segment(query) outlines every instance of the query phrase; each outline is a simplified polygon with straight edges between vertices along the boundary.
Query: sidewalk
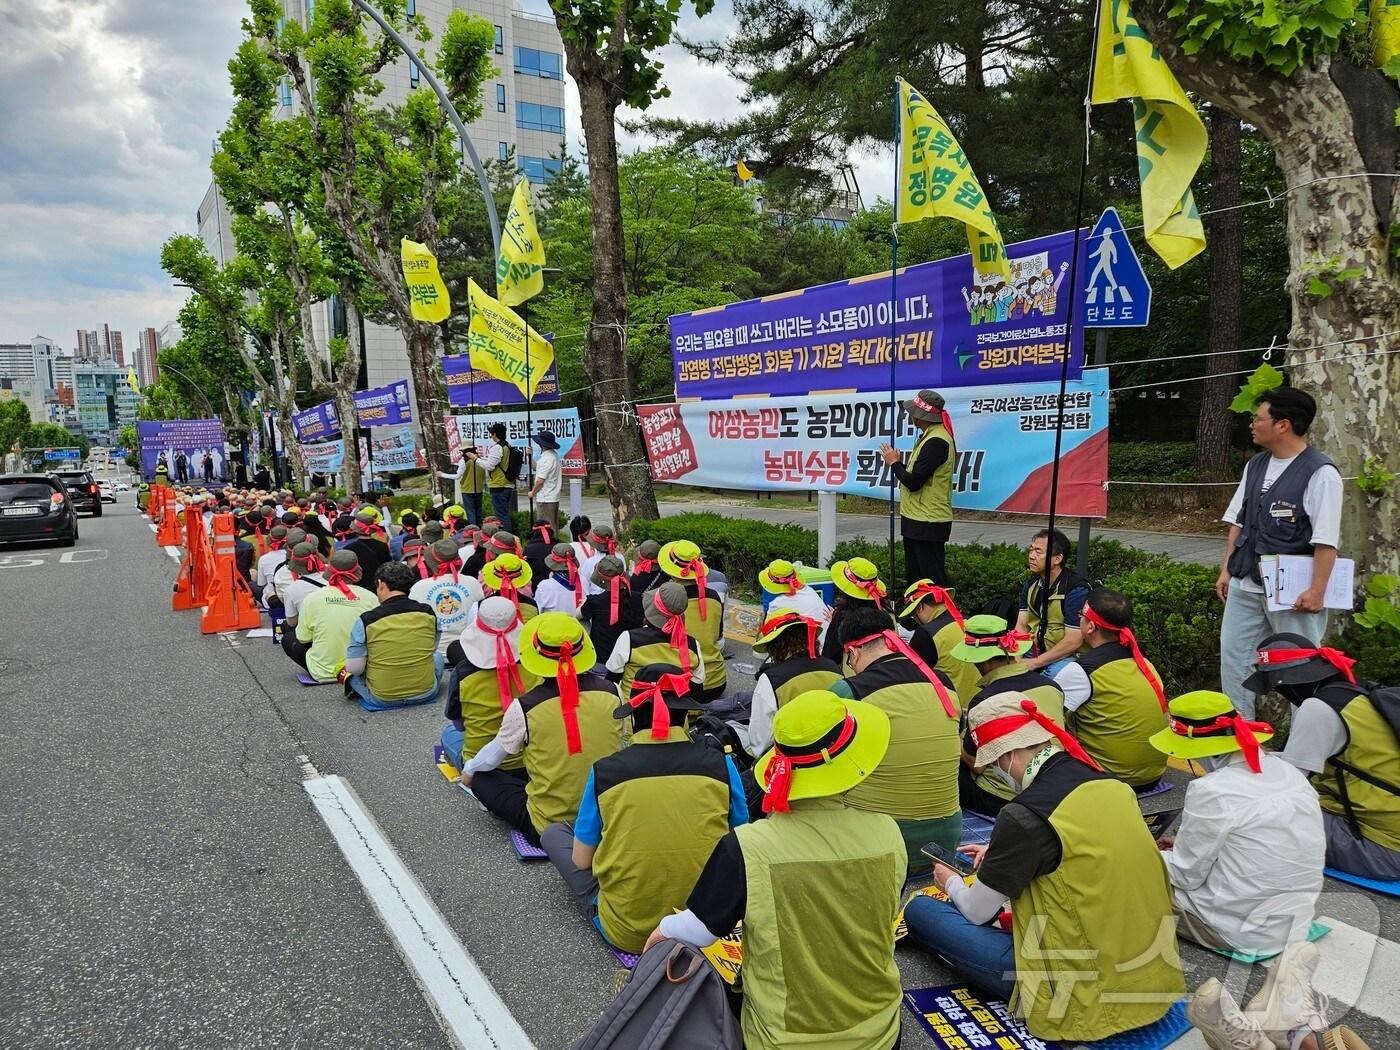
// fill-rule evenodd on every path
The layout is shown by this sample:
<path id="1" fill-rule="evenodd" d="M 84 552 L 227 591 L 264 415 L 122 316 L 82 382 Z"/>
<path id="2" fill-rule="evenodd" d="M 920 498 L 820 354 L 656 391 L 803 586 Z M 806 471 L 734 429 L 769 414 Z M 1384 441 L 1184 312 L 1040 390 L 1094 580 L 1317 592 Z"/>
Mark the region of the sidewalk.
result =
<path id="1" fill-rule="evenodd" d="M 1101 528 L 1095 527 L 1092 534 L 1150 552 L 1166 554 L 1178 562 L 1219 566 L 1225 537 Z M 817 531 L 817 503 L 801 507 L 774 504 L 772 508 L 727 502 L 723 497 L 716 496 L 702 502 L 661 502 L 658 506 L 663 517 L 686 513 L 714 512 L 729 517 L 762 521 L 778 524 L 796 524 Z M 1045 520 L 1027 517 L 1025 524 L 955 520 L 950 542 L 957 544 L 989 544 L 1008 543 L 1023 548 Z M 879 542 L 888 540 L 888 519 L 883 516 L 859 514 L 837 514 L 837 541 L 860 538 Z M 583 500 L 584 513 L 595 521 L 611 521 L 611 506 L 605 498 L 587 497 Z M 1077 537 L 1078 518 L 1067 518 L 1062 527 L 1072 540 Z"/>

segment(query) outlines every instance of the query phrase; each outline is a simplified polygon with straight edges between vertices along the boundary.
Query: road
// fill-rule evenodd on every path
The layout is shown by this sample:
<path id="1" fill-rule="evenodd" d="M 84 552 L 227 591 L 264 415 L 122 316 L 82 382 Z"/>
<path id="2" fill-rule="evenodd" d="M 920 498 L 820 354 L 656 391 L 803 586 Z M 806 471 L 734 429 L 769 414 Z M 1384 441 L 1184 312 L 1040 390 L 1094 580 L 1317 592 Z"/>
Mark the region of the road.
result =
<path id="1" fill-rule="evenodd" d="M 566 1047 L 602 1012 L 620 972 L 594 933 L 578 916 L 550 867 L 517 863 L 501 826 L 440 776 L 430 760 L 441 722 L 434 706 L 368 715 L 333 688 L 300 688 L 282 652 L 264 638 L 200 635 L 195 614 L 168 611 L 176 562 L 157 546 L 144 519 L 125 501 L 83 524 L 75 551 L 0 549 L 0 669 L 10 724 L 0 740 L 0 793 L 6 801 L 6 835 L 0 851 L 0 1047 L 186 1046 L 191 1047 Z M 1320 985 L 1344 1004 L 1361 1004 L 1346 1017 L 1376 1048 L 1400 1046 L 1400 910 L 1389 900 L 1329 882 Z M 906 989 L 948 982 L 951 976 L 912 948 L 897 953 Z M 1187 946 L 1183 953 L 1191 986 L 1226 969 L 1224 960 Z M 905 1047 L 933 1045 L 911 1022 Z M 1255 987 L 1264 971 L 1240 966 Z M 1193 1033 L 1176 1046 L 1204 1046 Z M 740 646 L 734 661 L 753 660 Z"/>

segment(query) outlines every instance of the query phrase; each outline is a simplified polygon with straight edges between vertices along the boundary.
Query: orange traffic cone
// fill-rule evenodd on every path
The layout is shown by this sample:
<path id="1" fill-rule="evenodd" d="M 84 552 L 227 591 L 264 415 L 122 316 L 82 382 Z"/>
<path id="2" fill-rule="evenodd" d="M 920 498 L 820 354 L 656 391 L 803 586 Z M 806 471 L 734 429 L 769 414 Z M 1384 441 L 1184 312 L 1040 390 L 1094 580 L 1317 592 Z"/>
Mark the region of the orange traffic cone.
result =
<path id="1" fill-rule="evenodd" d="M 176 509 L 176 503 L 173 491 L 167 486 L 160 486 L 160 505 L 158 509 L 159 525 L 156 535 L 157 544 L 163 546 L 180 545 L 181 538 Z"/>
<path id="2" fill-rule="evenodd" d="M 205 634 L 256 628 L 261 625 L 261 618 L 248 583 L 238 571 L 235 552 L 234 519 L 232 513 L 215 514 L 212 522 L 213 540 L 213 574 L 207 604 L 201 620 L 201 631 Z"/>
<path id="3" fill-rule="evenodd" d="M 176 611 L 188 611 L 207 605 L 209 585 L 208 553 L 203 540 L 203 514 L 197 505 L 191 504 L 185 508 L 185 553 L 179 569 L 172 599 L 172 609 Z"/>

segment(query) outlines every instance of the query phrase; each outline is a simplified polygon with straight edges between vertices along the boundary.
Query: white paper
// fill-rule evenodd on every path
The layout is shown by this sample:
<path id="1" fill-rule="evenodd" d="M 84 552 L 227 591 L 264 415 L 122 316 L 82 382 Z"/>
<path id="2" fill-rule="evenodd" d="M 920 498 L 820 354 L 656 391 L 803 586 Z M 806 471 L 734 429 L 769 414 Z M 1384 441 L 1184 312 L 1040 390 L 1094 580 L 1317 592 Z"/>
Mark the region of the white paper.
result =
<path id="1" fill-rule="evenodd" d="M 1268 611 L 1291 610 L 1301 594 L 1311 587 L 1314 567 L 1314 557 L 1300 555 L 1261 556 L 1260 567 L 1267 598 Z M 1324 608 L 1350 611 L 1354 605 L 1354 560 L 1338 558 L 1334 566 L 1324 596 Z"/>
<path id="2" fill-rule="evenodd" d="M 245 637 L 250 639 L 257 638 L 271 638 L 273 635 L 273 629 L 270 627 L 247 630 Z"/>

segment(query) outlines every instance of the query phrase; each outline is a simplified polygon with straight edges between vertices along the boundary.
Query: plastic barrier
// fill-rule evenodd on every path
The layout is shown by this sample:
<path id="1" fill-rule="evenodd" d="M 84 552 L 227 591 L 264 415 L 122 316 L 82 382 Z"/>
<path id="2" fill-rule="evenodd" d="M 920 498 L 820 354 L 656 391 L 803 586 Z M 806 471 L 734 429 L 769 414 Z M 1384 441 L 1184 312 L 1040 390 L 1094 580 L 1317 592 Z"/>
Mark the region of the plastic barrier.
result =
<path id="1" fill-rule="evenodd" d="M 201 631 L 205 634 L 259 628 L 261 620 L 250 586 L 238 570 L 235 552 L 235 523 L 232 513 L 215 514 L 212 520 L 213 573 L 207 596 L 207 604 L 201 619 Z"/>
<path id="2" fill-rule="evenodd" d="M 160 502 L 158 510 L 158 529 L 156 535 L 156 543 L 161 546 L 178 546 L 182 543 L 174 493 L 168 486 L 159 486 L 160 494 Z"/>
<path id="3" fill-rule="evenodd" d="M 185 508 L 185 554 L 181 562 L 172 597 L 172 609 L 176 611 L 186 611 L 206 606 L 212 574 L 209 551 L 204 534 L 203 512 L 196 506 L 190 505 Z"/>

